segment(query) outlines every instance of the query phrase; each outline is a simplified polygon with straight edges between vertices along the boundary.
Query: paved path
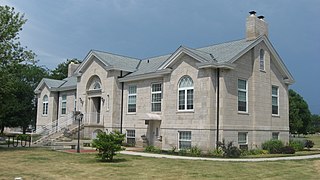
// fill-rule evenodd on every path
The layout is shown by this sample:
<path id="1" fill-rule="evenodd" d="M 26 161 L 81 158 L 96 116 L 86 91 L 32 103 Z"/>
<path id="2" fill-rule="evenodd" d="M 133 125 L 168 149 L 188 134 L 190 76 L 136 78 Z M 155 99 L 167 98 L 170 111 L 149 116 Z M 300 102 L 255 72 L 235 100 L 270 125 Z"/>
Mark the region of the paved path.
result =
<path id="1" fill-rule="evenodd" d="M 240 162 L 253 162 L 270 161 L 289 160 L 296 160 L 313 159 L 320 158 L 320 154 L 311 155 L 301 156 L 282 157 L 266 158 L 236 158 L 232 159 L 222 158 L 211 158 L 197 157 L 177 156 L 173 155 L 155 154 L 142 152 L 124 151 L 119 152 L 122 154 L 131 155 L 141 156 L 145 157 L 162 158 L 175 159 L 194 160 L 198 160 L 217 161 L 221 161 Z"/>

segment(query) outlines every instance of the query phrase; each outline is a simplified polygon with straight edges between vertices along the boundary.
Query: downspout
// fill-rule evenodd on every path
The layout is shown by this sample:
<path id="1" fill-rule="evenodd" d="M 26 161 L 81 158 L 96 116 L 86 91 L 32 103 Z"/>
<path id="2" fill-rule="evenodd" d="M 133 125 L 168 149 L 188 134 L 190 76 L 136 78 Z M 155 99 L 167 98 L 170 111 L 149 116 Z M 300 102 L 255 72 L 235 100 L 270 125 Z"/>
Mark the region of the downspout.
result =
<path id="1" fill-rule="evenodd" d="M 216 118 L 217 122 L 216 133 L 216 147 L 218 150 L 219 140 L 219 120 L 220 114 L 219 116 L 220 104 L 220 78 L 219 80 L 220 76 L 220 68 L 217 68 L 216 78 L 217 80 L 217 97 L 216 104 L 217 102 L 216 107 L 217 105 L 216 112 Z"/>
<path id="2" fill-rule="evenodd" d="M 121 110 L 120 115 L 120 132 L 122 135 L 122 130 L 123 126 L 122 128 L 123 124 L 123 101 L 124 97 L 123 99 L 124 93 L 124 82 L 121 82 L 121 106 L 120 110 L 121 108 L 120 112 Z M 123 75 L 123 72 L 121 70 L 120 75 L 120 79 Z"/>
<path id="3" fill-rule="evenodd" d="M 56 133 L 58 129 L 58 127 L 59 123 L 58 125 L 59 113 L 59 101 L 60 91 L 58 91 L 57 94 L 57 107 L 56 120 Z"/>

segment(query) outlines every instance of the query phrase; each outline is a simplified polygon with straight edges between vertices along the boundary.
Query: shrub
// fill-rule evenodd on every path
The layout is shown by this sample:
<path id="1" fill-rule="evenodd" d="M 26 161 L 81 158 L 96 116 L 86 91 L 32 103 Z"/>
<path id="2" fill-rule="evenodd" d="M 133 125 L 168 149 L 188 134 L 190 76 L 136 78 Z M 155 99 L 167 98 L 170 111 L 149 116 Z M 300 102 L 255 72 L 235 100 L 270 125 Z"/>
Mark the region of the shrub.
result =
<path id="1" fill-rule="evenodd" d="M 113 158 L 117 151 L 123 150 L 122 146 L 121 148 L 122 141 L 124 141 L 125 134 L 121 134 L 120 132 L 116 131 L 108 134 L 104 132 L 100 133 L 98 133 L 97 138 L 98 139 L 93 139 L 93 141 L 92 146 L 99 150 L 98 157 L 101 157 L 102 161 L 113 161 Z"/>
<path id="2" fill-rule="evenodd" d="M 219 157 L 223 157 L 224 152 L 221 147 L 217 147 L 219 148 L 209 151 L 208 153 L 210 156 Z"/>
<path id="3" fill-rule="evenodd" d="M 234 158 L 240 157 L 241 153 L 241 151 L 238 147 L 234 146 L 233 147 L 233 143 L 232 141 L 230 142 L 226 145 L 225 144 L 225 140 L 222 140 L 224 141 L 218 143 L 219 147 L 221 147 L 224 153 L 223 152 L 223 157 Z"/>
<path id="4" fill-rule="evenodd" d="M 296 151 L 302 151 L 304 148 L 304 143 L 300 140 L 290 140 L 289 143 L 290 148 L 291 147 Z"/>
<path id="5" fill-rule="evenodd" d="M 29 141 L 31 137 L 29 136 L 31 135 L 25 134 L 19 134 L 18 136 L 17 134 L 17 139 L 23 141 Z"/>
<path id="6" fill-rule="evenodd" d="M 192 156 L 196 156 L 197 157 L 201 156 L 202 150 L 196 146 L 194 146 L 190 148 L 190 153 Z"/>
<path id="7" fill-rule="evenodd" d="M 187 150 L 185 149 L 180 149 L 178 153 L 178 154 L 183 156 L 187 155 Z"/>
<path id="8" fill-rule="evenodd" d="M 250 149 L 252 150 L 247 150 L 241 151 L 241 154 L 242 156 L 253 155 L 268 154 L 268 151 L 267 150 L 257 149 Z"/>
<path id="9" fill-rule="evenodd" d="M 153 146 L 147 146 L 144 151 L 147 152 L 157 153 L 161 153 L 161 149 L 157 147 Z"/>
<path id="10" fill-rule="evenodd" d="M 281 153 L 281 148 L 285 145 L 283 145 L 282 141 L 278 140 L 271 140 L 264 142 L 262 145 L 262 149 L 265 150 L 269 150 L 267 151 L 271 154 L 274 154 Z"/>
<path id="11" fill-rule="evenodd" d="M 304 146 L 304 147 L 308 148 L 309 151 L 311 147 L 312 148 L 314 146 L 314 142 L 310 140 L 306 140 Z"/>
<path id="12" fill-rule="evenodd" d="M 295 153 L 295 149 L 293 147 L 289 146 L 285 146 L 281 148 L 280 149 L 281 153 L 284 154 L 294 154 Z"/>

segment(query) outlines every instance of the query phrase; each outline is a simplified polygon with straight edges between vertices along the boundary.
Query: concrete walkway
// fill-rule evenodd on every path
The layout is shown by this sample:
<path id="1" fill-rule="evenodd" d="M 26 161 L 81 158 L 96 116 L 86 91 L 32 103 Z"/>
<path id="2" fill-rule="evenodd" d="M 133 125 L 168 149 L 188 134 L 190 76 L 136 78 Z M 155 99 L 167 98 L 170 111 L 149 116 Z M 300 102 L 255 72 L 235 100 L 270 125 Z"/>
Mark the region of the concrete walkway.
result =
<path id="1" fill-rule="evenodd" d="M 289 160 L 298 160 L 311 159 L 315 159 L 320 158 L 320 154 L 311 155 L 299 156 L 284 157 L 264 158 L 236 158 L 232 159 L 228 158 L 213 158 L 197 157 L 177 156 L 173 155 L 155 154 L 142 152 L 126 151 L 121 151 L 120 153 L 122 154 L 140 156 L 146 157 L 161 158 L 175 159 L 192 160 L 197 160 L 216 161 L 220 161 L 239 162 L 255 162 L 270 161 Z"/>

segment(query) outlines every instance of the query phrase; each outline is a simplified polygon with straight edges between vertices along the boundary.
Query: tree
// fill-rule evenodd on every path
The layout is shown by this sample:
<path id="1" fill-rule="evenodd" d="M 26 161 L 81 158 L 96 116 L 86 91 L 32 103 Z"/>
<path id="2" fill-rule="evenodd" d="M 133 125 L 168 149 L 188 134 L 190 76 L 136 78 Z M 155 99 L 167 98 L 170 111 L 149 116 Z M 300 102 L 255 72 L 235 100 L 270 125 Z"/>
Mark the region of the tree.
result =
<path id="1" fill-rule="evenodd" d="M 99 152 L 98 156 L 101 157 L 102 161 L 113 161 L 113 156 L 116 155 L 116 151 L 117 152 L 124 149 L 121 146 L 121 145 L 124 140 L 125 134 L 121 134 L 120 132 L 116 131 L 108 134 L 104 132 L 97 135 L 97 139 L 94 139 L 93 142 L 93 147 L 97 148 L 99 151 Z"/>
<path id="2" fill-rule="evenodd" d="M 306 101 L 297 93 L 294 90 L 290 89 L 289 92 L 289 121 L 290 133 L 307 134 L 310 125 L 311 119 L 311 114 Z"/>
<path id="3" fill-rule="evenodd" d="M 312 133 L 316 133 L 318 132 L 319 134 L 320 130 L 320 115 L 313 114 L 311 117 L 311 123 L 310 121 L 311 126 L 310 124 L 310 130 L 308 130 Z"/>
<path id="4" fill-rule="evenodd" d="M 42 78 L 47 75 L 47 69 L 37 66 L 36 65 L 36 61 L 34 61 L 35 54 L 31 50 L 27 50 L 27 48 L 22 46 L 19 41 L 19 33 L 22 29 L 23 24 L 28 20 L 24 19 L 24 14 L 17 13 L 10 6 L 0 6 L 0 103 L 0 129 L 2 134 L 4 127 L 14 127 L 21 126 L 24 132 L 29 125 L 35 122 L 35 103 L 33 90 Z"/>
<path id="5" fill-rule="evenodd" d="M 54 79 L 61 80 L 65 78 L 67 78 L 68 74 L 68 66 L 71 62 L 76 63 L 81 63 L 81 61 L 80 61 L 75 58 L 73 59 L 67 59 L 67 61 L 59 64 L 58 65 L 55 69 L 51 71 L 51 73 L 50 78 Z"/>

